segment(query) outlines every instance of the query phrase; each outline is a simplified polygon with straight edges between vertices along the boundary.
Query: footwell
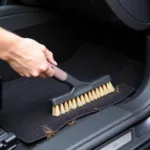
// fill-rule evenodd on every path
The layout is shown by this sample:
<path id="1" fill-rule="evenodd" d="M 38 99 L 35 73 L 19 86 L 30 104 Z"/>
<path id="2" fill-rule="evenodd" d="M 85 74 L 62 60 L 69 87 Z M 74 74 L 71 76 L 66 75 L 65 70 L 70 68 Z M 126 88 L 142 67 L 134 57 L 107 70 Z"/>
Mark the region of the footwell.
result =
<path id="1" fill-rule="evenodd" d="M 139 63 L 128 59 L 114 52 L 102 47 L 92 44 L 85 43 L 78 51 L 75 55 L 63 64 L 60 65 L 60 67 L 76 78 L 83 81 L 89 82 L 94 80 L 101 76 L 108 74 L 112 77 L 112 84 L 119 89 L 119 91 L 111 94 L 75 110 L 64 115 L 58 118 L 51 116 L 50 110 L 50 106 L 48 101 L 49 97 L 61 95 L 67 93 L 71 88 L 66 84 L 64 84 L 52 78 L 43 79 L 35 78 L 21 78 L 8 82 L 4 84 L 3 95 L 3 108 L 0 117 L 0 122 L 3 127 L 8 130 L 16 134 L 19 139 L 27 143 L 31 143 L 46 137 L 45 133 L 43 131 L 42 127 L 46 126 L 53 129 L 54 131 L 58 131 L 68 123 L 68 122 L 101 110 L 120 102 L 123 100 L 133 92 L 138 83 L 141 78 L 141 71 L 142 65 Z"/>

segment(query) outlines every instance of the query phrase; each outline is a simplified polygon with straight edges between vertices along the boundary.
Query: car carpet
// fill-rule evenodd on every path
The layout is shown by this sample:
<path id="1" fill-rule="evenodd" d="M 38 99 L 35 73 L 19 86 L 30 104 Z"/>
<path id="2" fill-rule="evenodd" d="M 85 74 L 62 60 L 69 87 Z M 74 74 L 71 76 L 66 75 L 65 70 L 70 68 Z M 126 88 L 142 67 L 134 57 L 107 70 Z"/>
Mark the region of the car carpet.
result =
<path id="1" fill-rule="evenodd" d="M 122 56 L 105 48 L 106 47 L 100 47 L 94 44 L 85 43 L 77 52 L 75 55 L 63 64 L 59 66 L 72 75 L 80 80 L 85 81 L 92 81 L 103 75 L 110 74 L 112 78 L 112 83 L 119 88 L 119 91 L 106 96 L 100 99 L 85 105 L 77 109 L 59 117 L 55 117 L 51 116 L 50 110 L 50 106 L 48 101 L 50 97 L 54 97 L 66 93 L 70 90 L 69 86 L 52 78 L 43 79 L 37 78 L 21 78 L 10 81 L 4 84 L 3 89 L 3 106 L 2 111 L 0 115 L 0 124 L 7 130 L 11 132 L 15 133 L 18 138 L 26 143 L 31 143 L 41 139 L 46 138 L 46 136 L 43 130 L 43 125 L 53 129 L 54 131 L 58 131 L 63 127 L 69 122 L 94 112 L 99 111 L 109 106 L 117 103 L 123 100 L 132 93 L 135 89 L 131 86 L 136 86 L 136 81 L 140 79 L 139 75 L 141 66 L 139 62 L 133 61 Z M 127 82 L 129 77 L 128 74 L 134 79 Z M 125 70 L 129 72 L 123 71 L 123 67 Z"/>

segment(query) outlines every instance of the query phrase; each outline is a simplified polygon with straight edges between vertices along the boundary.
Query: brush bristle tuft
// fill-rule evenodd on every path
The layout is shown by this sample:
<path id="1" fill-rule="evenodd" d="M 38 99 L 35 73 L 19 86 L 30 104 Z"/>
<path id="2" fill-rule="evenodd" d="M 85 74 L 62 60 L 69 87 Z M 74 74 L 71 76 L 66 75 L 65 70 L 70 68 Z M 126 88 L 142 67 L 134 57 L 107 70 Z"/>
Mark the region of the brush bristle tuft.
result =
<path id="1" fill-rule="evenodd" d="M 79 107 L 81 107 L 93 101 L 105 96 L 115 91 L 115 89 L 112 84 L 113 83 L 109 82 L 107 83 L 102 85 L 90 91 L 72 99 L 58 105 L 52 107 L 52 116 L 57 116 L 57 117 L 70 111 L 71 110 L 75 109 Z"/>

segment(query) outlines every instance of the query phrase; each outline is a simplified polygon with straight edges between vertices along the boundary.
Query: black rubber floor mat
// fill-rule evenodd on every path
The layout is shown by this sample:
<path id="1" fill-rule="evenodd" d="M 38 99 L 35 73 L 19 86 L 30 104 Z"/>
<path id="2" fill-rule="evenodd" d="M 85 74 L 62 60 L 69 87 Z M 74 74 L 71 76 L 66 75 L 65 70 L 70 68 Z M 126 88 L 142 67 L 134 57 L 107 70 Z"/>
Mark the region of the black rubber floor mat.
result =
<path id="1" fill-rule="evenodd" d="M 124 84 L 119 85 L 119 92 L 114 93 L 92 103 L 86 105 L 58 118 L 52 117 L 50 114 L 50 107 L 48 101 L 49 97 L 53 96 L 57 96 L 65 93 L 71 90 L 69 86 L 51 78 L 47 79 L 35 79 L 31 78 L 29 79 L 25 78 L 21 78 L 4 84 L 3 99 L 3 107 L 2 111 L 0 115 L 0 122 L 3 127 L 8 130 L 16 134 L 18 138 L 27 143 L 30 143 L 43 138 L 46 137 L 41 127 L 45 125 L 57 131 L 67 123 L 70 121 L 93 112 L 117 103 L 124 99 L 126 97 L 133 92 L 134 88 Z M 125 66 L 126 66 L 127 60 L 119 55 L 114 54 L 108 50 L 89 44 L 91 45 L 84 45 L 71 59 L 60 67 L 65 70 L 79 79 L 85 81 L 91 81 L 102 75 L 109 74 L 113 76 L 118 75 L 119 71 Z M 124 82 L 120 79 L 113 84 Z"/>

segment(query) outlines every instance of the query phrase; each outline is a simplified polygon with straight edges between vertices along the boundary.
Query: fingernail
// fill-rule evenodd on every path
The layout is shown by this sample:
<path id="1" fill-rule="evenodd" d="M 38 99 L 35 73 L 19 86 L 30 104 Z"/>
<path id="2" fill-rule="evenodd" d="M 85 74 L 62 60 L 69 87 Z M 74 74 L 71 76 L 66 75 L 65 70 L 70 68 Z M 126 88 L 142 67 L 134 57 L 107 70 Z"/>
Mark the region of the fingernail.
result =
<path id="1" fill-rule="evenodd" d="M 57 65 L 57 63 L 58 62 L 54 61 L 54 64 Z"/>

